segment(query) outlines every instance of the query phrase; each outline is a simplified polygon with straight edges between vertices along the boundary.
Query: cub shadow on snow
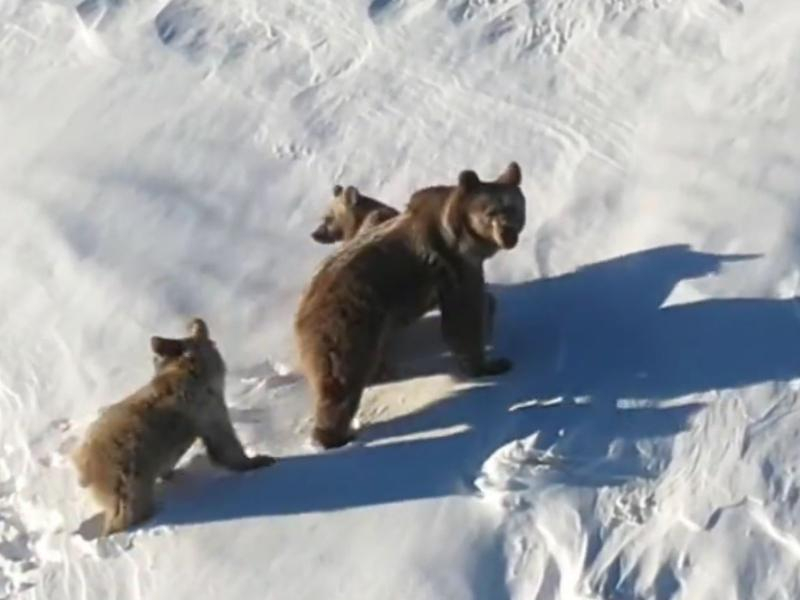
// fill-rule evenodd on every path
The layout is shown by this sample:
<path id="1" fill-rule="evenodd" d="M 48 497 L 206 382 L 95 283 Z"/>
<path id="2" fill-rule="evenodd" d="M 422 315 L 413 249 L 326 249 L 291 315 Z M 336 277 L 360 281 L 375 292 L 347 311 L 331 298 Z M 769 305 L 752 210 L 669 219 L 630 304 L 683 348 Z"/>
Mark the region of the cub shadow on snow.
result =
<path id="1" fill-rule="evenodd" d="M 501 354 L 514 359 L 514 369 L 504 376 L 476 382 L 411 414 L 364 428 L 356 445 L 335 451 L 283 458 L 275 467 L 242 475 L 188 473 L 184 485 L 169 486 L 155 523 L 187 524 L 268 515 L 302 514 L 444 496 L 475 493 L 473 482 L 489 454 L 507 442 L 538 432 L 536 447 L 544 451 L 558 441 L 557 451 L 564 460 L 550 470 L 564 482 L 580 486 L 618 485 L 633 477 L 653 476 L 640 465 L 636 441 L 674 435 L 686 429 L 688 419 L 703 407 L 701 403 L 663 405 L 660 401 L 690 394 L 800 376 L 800 321 L 797 301 L 747 298 L 717 299 L 661 307 L 679 281 L 714 274 L 727 262 L 752 259 L 756 256 L 723 256 L 697 252 L 682 244 L 644 250 L 587 266 L 566 275 L 514 285 L 492 287 L 499 303 L 494 336 Z M 618 399 L 643 400 L 636 408 L 617 408 Z M 429 329 L 438 319 L 426 319 L 420 330 Z"/>

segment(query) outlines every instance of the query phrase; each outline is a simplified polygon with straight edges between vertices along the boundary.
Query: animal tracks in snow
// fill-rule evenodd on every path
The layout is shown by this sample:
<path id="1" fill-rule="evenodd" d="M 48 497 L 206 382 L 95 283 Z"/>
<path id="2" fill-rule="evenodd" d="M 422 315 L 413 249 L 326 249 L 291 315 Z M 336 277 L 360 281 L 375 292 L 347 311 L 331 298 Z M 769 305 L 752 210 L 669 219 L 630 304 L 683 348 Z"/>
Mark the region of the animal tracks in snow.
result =
<path id="1" fill-rule="evenodd" d="M 39 566 L 39 560 L 34 546 L 34 542 L 21 520 L 4 497 L 0 502 L 0 599 L 13 598 L 18 593 L 34 585 L 31 575 Z"/>
<path id="2" fill-rule="evenodd" d="M 62 531 L 62 518 L 57 512 L 21 497 L 13 482 L 7 481 L 1 485 L 0 502 L 0 596 L 2 600 L 16 598 L 24 591 L 37 585 L 39 571 L 44 566 L 58 560 L 52 549 L 52 537 Z"/>

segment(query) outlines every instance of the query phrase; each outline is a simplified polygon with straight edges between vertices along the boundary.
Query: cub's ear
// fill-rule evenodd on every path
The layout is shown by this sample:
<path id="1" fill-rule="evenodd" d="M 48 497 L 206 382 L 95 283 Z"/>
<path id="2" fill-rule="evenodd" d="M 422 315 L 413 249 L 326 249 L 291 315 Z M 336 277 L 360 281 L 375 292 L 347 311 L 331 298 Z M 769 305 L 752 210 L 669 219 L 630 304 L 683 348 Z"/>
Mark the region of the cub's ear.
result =
<path id="1" fill-rule="evenodd" d="M 503 173 L 496 179 L 496 183 L 518 187 L 521 182 L 521 170 L 517 162 L 511 162 Z"/>
<path id="2" fill-rule="evenodd" d="M 344 190 L 345 199 L 346 203 L 351 206 L 355 206 L 360 198 L 360 194 L 357 188 L 353 186 L 349 186 Z"/>
<path id="3" fill-rule="evenodd" d="M 209 340 L 209 332 L 208 327 L 203 319 L 199 318 L 194 318 L 189 322 L 188 329 L 190 336 L 197 340 Z"/>
<path id="4" fill-rule="evenodd" d="M 150 342 L 153 353 L 161 357 L 168 358 L 172 358 L 177 357 L 183 354 L 185 348 L 183 342 L 177 339 L 165 338 L 157 336 L 152 336 Z"/>
<path id="5" fill-rule="evenodd" d="M 333 196 L 336 197 L 340 196 L 344 190 L 342 186 L 338 184 L 337 184 L 333 186 L 332 191 Z"/>
<path id="6" fill-rule="evenodd" d="M 458 181 L 458 187 L 464 191 L 471 191 L 475 189 L 480 185 L 480 181 L 476 173 L 471 170 L 464 170 L 459 174 Z"/>

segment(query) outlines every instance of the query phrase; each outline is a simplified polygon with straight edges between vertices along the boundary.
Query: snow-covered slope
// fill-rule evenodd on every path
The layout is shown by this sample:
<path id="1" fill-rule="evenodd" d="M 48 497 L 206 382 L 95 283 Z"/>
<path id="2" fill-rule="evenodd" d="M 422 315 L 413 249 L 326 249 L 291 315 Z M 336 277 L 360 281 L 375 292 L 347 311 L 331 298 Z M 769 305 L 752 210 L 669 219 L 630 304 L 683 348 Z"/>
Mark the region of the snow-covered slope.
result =
<path id="1" fill-rule="evenodd" d="M 786 599 L 800 597 L 800 415 L 800 148 L 800 5 L 794 0 L 225 0 L 2 0 L 0 9 L 0 598 L 95 599 L 271 598 L 558 599 Z M 294 369 L 290 321 L 299 293 L 328 249 L 309 239 L 334 183 L 352 184 L 399 207 L 419 186 L 451 182 L 464 167 L 490 178 L 513 159 L 521 163 L 530 222 L 517 249 L 494 258 L 486 268 L 500 302 L 496 334 L 497 350 L 515 360 L 514 372 L 490 382 L 455 381 L 439 351 L 435 319 L 426 319 L 398 341 L 397 355 L 407 378 L 366 392 L 359 444 L 323 455 L 308 448 L 310 394 Z M 199 450 L 162 490 L 158 518 L 132 534 L 92 540 L 94 505 L 78 488 L 67 455 L 98 410 L 143 383 L 150 375 L 149 335 L 177 335 L 195 313 L 206 318 L 230 366 L 229 399 L 236 426 L 250 450 L 269 450 L 285 459 L 272 469 L 236 476 L 210 468 Z"/>

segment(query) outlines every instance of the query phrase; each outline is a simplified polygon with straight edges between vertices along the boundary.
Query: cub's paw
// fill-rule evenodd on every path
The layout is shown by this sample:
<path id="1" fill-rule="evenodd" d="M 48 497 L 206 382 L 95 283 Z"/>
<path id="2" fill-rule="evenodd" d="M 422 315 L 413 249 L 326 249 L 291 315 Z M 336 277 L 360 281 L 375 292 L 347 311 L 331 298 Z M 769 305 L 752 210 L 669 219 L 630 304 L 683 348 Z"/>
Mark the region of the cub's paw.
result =
<path id="1" fill-rule="evenodd" d="M 355 434 L 351 429 L 346 432 L 336 430 L 315 428 L 312 434 L 313 440 L 323 448 L 327 450 L 340 447 L 346 445 L 355 439 Z"/>
<path id="2" fill-rule="evenodd" d="M 159 477 L 162 481 L 167 482 L 174 480 L 174 479 L 176 475 L 176 470 L 174 469 L 170 469 L 161 473 Z"/>
<path id="3" fill-rule="evenodd" d="M 250 458 L 249 462 L 249 466 L 251 469 L 255 469 L 274 465 L 277 461 L 277 459 L 269 455 L 257 455 Z"/>
<path id="4" fill-rule="evenodd" d="M 511 360 L 504 358 L 498 358 L 496 359 L 488 360 L 478 367 L 473 375 L 478 377 L 495 376 L 511 371 L 513 364 Z"/>

